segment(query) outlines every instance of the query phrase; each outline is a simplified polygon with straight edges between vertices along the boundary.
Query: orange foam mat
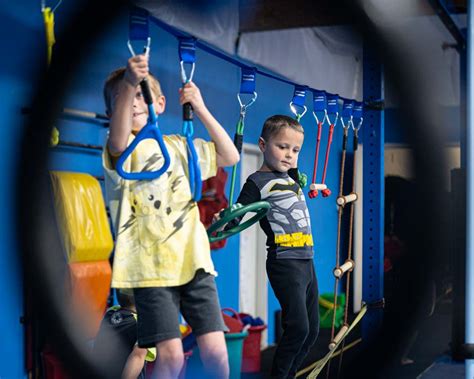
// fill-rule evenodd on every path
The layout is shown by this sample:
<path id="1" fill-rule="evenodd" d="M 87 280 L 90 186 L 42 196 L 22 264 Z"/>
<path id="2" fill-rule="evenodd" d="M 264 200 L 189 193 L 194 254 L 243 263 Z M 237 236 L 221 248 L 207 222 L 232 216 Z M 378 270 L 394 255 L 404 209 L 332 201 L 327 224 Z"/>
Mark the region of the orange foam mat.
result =
<path id="1" fill-rule="evenodd" d="M 98 331 L 103 316 L 106 309 L 107 299 L 110 289 L 112 271 L 110 266 L 109 261 L 99 261 L 95 262 L 87 262 L 73 263 L 69 264 L 71 286 L 72 316 L 78 318 L 79 325 L 83 327 L 85 335 L 89 338 L 94 338 Z"/>
<path id="2" fill-rule="evenodd" d="M 108 259 L 113 247 L 113 241 L 101 188 L 99 182 L 89 174 L 72 172 L 52 171 L 50 174 L 54 196 L 57 219 L 65 250 L 67 254 L 69 263 L 78 262 L 98 261 Z"/>

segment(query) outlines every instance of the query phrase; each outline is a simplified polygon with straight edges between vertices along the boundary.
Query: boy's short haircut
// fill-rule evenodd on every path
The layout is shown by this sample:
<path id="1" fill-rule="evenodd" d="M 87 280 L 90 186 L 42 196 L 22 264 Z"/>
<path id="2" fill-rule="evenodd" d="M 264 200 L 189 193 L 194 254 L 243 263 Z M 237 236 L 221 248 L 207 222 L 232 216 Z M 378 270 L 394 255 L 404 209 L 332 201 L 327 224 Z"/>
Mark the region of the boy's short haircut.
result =
<path id="1" fill-rule="evenodd" d="M 277 135 L 283 128 L 290 128 L 296 131 L 300 132 L 304 134 L 304 130 L 300 123 L 293 118 L 285 115 L 275 115 L 266 119 L 263 126 L 261 134 L 261 138 L 266 141 L 268 141 L 270 137 Z"/>
<path id="2" fill-rule="evenodd" d="M 114 92 L 118 85 L 123 79 L 125 74 L 126 68 L 122 67 L 117 69 L 110 74 L 106 80 L 104 85 L 103 92 L 104 100 L 107 114 L 110 115 L 112 111 L 112 105 Z M 157 78 L 153 74 L 149 73 L 148 77 L 151 91 L 155 98 L 162 96 L 161 86 Z"/>
<path id="3" fill-rule="evenodd" d="M 134 298 L 133 291 L 132 289 L 116 289 L 116 294 L 117 300 L 119 304 L 122 308 L 134 308 L 135 306 L 135 302 Z"/>

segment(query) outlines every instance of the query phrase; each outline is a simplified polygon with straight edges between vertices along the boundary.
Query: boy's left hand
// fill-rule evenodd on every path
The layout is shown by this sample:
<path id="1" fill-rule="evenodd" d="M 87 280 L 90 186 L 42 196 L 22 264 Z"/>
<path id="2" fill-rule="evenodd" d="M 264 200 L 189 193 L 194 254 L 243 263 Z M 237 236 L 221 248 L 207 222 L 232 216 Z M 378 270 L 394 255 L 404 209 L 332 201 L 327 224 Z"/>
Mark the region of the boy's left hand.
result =
<path id="1" fill-rule="evenodd" d="M 179 89 L 180 96 L 179 100 L 181 105 L 190 102 L 195 112 L 198 116 L 205 109 L 205 105 L 202 96 L 198 87 L 192 82 L 189 82 L 184 85 L 184 87 Z"/>

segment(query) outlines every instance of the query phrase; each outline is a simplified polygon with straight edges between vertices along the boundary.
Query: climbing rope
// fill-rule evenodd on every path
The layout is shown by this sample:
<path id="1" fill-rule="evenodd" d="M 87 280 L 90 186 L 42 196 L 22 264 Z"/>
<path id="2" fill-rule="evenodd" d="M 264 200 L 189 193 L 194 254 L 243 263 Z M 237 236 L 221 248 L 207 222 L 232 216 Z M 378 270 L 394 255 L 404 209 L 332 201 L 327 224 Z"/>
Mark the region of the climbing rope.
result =
<path id="1" fill-rule="evenodd" d="M 354 203 L 358 197 L 355 186 L 356 181 L 356 159 L 358 147 L 358 133 L 363 121 L 362 114 L 362 103 L 355 103 L 352 101 L 344 101 L 341 118 L 341 122 L 343 129 L 343 134 L 341 164 L 338 196 L 336 200 L 338 207 L 338 219 L 336 249 L 336 265 L 333 273 L 335 278 L 334 287 L 334 298 L 332 310 L 331 340 L 329 346 L 329 356 L 325 363 L 327 363 L 326 377 L 329 378 L 331 353 L 342 343 L 341 351 L 339 358 L 338 375 L 340 374 L 342 366 L 343 355 L 345 344 L 345 338 L 352 329 L 348 322 L 351 271 L 354 269 L 354 262 L 352 258 L 352 245 L 354 214 Z M 348 134 L 351 127 L 353 130 L 353 163 L 352 188 L 350 194 L 345 196 L 343 194 Z M 341 266 L 340 262 L 342 220 L 344 209 L 346 205 L 350 205 L 347 258 Z M 343 324 L 336 335 L 335 333 L 336 317 L 336 311 L 338 307 L 338 292 L 339 282 L 343 277 L 346 273 L 344 317 Z M 359 121 L 356 127 L 354 123 L 354 114 Z M 323 366 L 318 366 L 319 370 L 314 377 L 322 370 Z M 362 310 L 358 315 L 356 319 L 363 316 Z"/>

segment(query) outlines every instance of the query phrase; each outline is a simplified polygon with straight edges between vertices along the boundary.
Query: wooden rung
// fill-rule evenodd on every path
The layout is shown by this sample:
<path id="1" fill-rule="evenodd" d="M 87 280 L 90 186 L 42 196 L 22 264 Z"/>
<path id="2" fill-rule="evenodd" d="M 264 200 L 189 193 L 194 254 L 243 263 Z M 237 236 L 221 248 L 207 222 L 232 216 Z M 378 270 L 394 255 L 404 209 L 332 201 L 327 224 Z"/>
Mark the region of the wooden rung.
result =
<path id="1" fill-rule="evenodd" d="M 312 183 L 310 185 L 310 190 L 319 190 L 317 191 L 327 189 L 327 185 L 326 184 Z"/>
<path id="2" fill-rule="evenodd" d="M 343 274 L 347 272 L 348 271 L 352 271 L 352 268 L 353 270 L 355 264 L 353 260 L 349 260 L 349 258 L 342 266 L 336 267 L 333 271 L 334 276 L 339 279 L 343 276 Z"/>
<path id="3" fill-rule="evenodd" d="M 341 340 L 349 328 L 349 325 L 345 324 L 344 324 L 329 345 L 329 350 L 334 350 Z"/>
<path id="4" fill-rule="evenodd" d="M 348 203 L 356 201 L 358 199 L 358 195 L 355 193 L 351 193 L 351 194 L 344 196 L 339 196 L 336 201 L 339 206 L 343 206 Z"/>

